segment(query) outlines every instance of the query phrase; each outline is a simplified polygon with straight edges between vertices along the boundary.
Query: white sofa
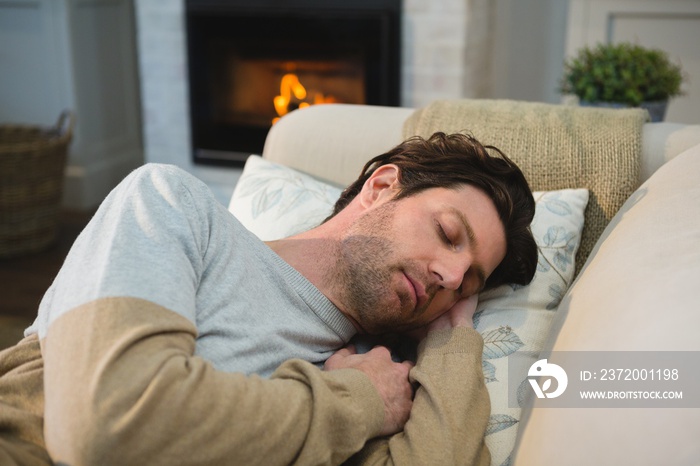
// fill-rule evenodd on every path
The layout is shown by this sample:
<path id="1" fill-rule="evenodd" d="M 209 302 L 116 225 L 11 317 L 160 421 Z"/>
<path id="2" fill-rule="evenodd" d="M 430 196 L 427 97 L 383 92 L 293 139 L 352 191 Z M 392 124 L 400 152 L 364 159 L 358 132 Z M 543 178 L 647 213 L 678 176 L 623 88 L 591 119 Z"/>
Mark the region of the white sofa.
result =
<path id="1" fill-rule="evenodd" d="M 543 348 L 543 354 L 562 351 L 688 351 L 688 358 L 700 355 L 700 300 L 695 293 L 700 288 L 700 126 L 665 123 L 645 123 L 642 132 L 641 185 L 612 220 L 594 248 L 584 267 L 559 304 Z M 700 402 L 692 408 L 543 408 L 537 401 L 523 409 L 518 431 L 518 444 L 512 454 L 495 464 L 537 465 L 666 464 L 700 464 Z M 333 104 L 312 107 L 290 113 L 272 128 L 265 143 L 263 158 L 342 185 L 354 180 L 366 160 L 389 149 L 401 141 L 403 125 L 414 109 Z M 687 393 L 687 397 L 700 399 L 700 378 L 695 374 L 681 374 L 697 381 L 695 393 Z"/>

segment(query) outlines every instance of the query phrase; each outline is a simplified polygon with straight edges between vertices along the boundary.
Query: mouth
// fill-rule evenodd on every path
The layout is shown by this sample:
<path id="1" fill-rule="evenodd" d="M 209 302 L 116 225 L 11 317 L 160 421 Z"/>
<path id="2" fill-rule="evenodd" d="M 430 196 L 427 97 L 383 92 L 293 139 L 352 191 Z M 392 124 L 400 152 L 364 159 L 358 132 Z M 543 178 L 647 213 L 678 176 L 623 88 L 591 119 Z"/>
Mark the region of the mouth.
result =
<path id="1" fill-rule="evenodd" d="M 425 290 L 422 284 L 418 281 L 412 278 L 411 276 L 404 272 L 404 275 L 408 283 L 408 287 L 413 299 L 415 307 L 413 308 L 417 311 L 422 308 L 427 300 L 427 296 Z"/>

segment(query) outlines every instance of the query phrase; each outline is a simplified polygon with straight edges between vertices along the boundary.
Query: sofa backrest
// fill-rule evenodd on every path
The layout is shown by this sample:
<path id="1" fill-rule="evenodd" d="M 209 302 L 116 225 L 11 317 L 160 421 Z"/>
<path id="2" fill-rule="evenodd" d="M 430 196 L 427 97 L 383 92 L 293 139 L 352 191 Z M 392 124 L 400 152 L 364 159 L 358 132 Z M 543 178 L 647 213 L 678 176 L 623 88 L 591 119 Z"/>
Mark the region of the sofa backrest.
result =
<path id="1" fill-rule="evenodd" d="M 326 104 L 313 106 L 291 112 L 280 119 L 271 129 L 266 139 L 262 156 L 266 159 L 301 171 L 343 187 L 348 185 L 356 179 L 365 163 L 374 156 L 385 152 L 401 142 L 403 122 L 415 111 L 410 108 L 341 104 Z"/>
<path id="2" fill-rule="evenodd" d="M 345 186 L 355 180 L 365 162 L 374 156 L 389 150 L 404 139 L 406 122 L 416 114 L 412 108 L 340 104 L 316 105 L 289 113 L 273 126 L 267 138 L 262 156 L 267 159 L 307 173 L 340 186 Z M 637 167 L 639 179 L 625 188 L 625 192 L 630 192 L 664 163 L 686 149 L 700 142 L 700 125 L 687 125 L 668 123 L 645 123 L 641 132 L 641 156 Z M 578 269 L 582 266 L 590 250 L 607 222 L 615 213 L 627 196 L 617 196 L 614 207 L 607 209 L 603 216 L 605 221 L 587 235 L 585 250 L 578 258 Z M 601 163 L 601 170 L 610 170 L 610 166 Z M 572 173 L 572 179 L 576 180 L 576 173 Z M 539 185 L 533 189 L 543 189 Z M 517 163 L 522 162 L 515 157 Z"/>

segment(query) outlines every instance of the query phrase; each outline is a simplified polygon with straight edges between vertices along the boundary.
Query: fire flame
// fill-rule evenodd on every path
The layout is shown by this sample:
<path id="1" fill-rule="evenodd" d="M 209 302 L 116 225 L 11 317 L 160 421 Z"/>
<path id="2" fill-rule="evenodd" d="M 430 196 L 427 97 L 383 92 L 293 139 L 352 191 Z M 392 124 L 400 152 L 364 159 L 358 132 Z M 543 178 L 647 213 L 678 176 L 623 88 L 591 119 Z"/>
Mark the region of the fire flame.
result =
<path id="1" fill-rule="evenodd" d="M 307 93 L 306 89 L 301 83 L 297 75 L 292 73 L 287 73 L 282 78 L 280 84 L 280 95 L 274 96 L 273 103 L 278 116 L 271 121 L 274 125 L 279 119 L 290 111 L 290 107 L 293 101 L 292 96 L 299 102 L 296 108 L 304 108 L 311 105 L 307 100 Z M 337 102 L 336 98 L 331 95 L 327 96 L 319 92 L 315 92 L 313 99 L 313 105 Z"/>

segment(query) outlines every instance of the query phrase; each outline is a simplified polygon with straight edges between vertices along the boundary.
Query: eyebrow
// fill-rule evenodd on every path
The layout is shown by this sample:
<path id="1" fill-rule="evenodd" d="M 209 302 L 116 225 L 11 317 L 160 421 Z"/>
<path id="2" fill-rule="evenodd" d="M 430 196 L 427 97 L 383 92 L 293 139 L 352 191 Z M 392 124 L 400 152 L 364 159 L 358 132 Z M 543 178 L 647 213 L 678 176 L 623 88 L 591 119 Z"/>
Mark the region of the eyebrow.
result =
<path id="1" fill-rule="evenodd" d="M 462 211 L 453 206 L 449 206 L 449 211 L 458 218 L 466 230 L 467 236 L 471 245 L 472 249 L 476 249 L 478 246 L 478 241 L 469 221 Z M 484 289 L 486 281 L 486 275 L 483 268 L 480 264 L 472 264 L 479 280 L 479 288 L 478 293 Z"/>

